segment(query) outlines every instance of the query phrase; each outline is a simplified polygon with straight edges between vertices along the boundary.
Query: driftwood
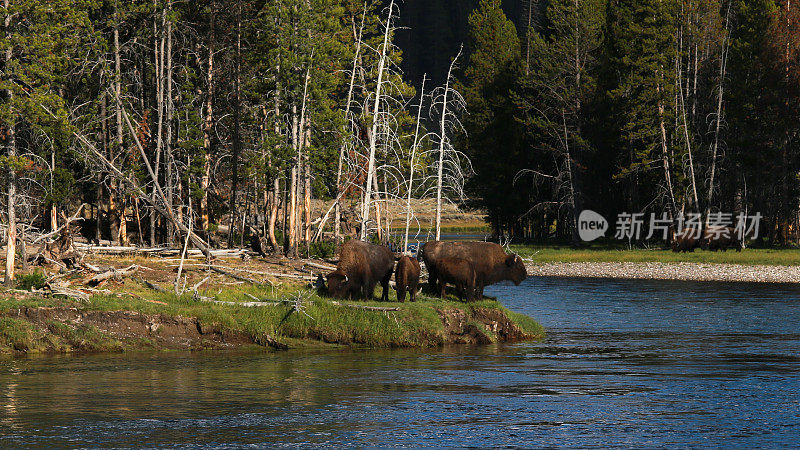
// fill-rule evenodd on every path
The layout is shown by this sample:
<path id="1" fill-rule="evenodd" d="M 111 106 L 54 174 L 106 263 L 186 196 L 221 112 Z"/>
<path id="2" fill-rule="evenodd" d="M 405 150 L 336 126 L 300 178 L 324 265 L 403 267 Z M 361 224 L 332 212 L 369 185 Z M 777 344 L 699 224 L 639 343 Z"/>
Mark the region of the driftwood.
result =
<path id="1" fill-rule="evenodd" d="M 362 305 L 358 305 L 345 303 L 341 303 L 337 301 L 330 301 L 330 303 L 339 306 L 360 309 L 375 311 L 398 311 L 401 309 L 398 307 L 381 307 Z"/>
<path id="2" fill-rule="evenodd" d="M 62 268 L 72 268 L 82 262 L 83 258 L 83 254 L 76 249 L 69 220 L 60 230 L 59 238 L 52 242 L 45 243 L 37 254 L 30 258 L 30 262 L 41 265 L 48 264 L 52 264 Z"/>
<path id="3" fill-rule="evenodd" d="M 230 271 L 232 269 L 213 265 L 206 265 L 206 267 L 220 274 L 228 276 L 237 280 L 260 286 L 267 286 L 265 285 L 273 286 L 272 282 L 266 279 L 266 283 L 262 282 L 238 275 Z"/>
<path id="4" fill-rule="evenodd" d="M 336 270 L 336 267 L 321 264 L 312 262 L 310 261 L 304 261 L 303 265 L 308 266 L 322 270 L 326 270 L 331 271 Z"/>
<path id="5" fill-rule="evenodd" d="M 228 305 L 248 307 L 254 307 L 277 306 L 283 303 L 281 302 L 263 302 L 259 301 L 245 302 L 238 302 L 217 300 L 211 299 L 204 297 L 200 297 L 199 300 L 203 302 L 219 304 Z"/>
<path id="6" fill-rule="evenodd" d="M 62 296 L 70 298 L 84 302 L 88 302 L 90 297 L 88 293 L 78 290 L 55 284 L 47 284 L 45 287 L 50 291 L 50 295 L 55 296 Z M 42 293 L 44 292 L 38 291 L 34 291 L 38 293 Z"/>
<path id="7" fill-rule="evenodd" d="M 140 266 L 134 264 L 124 269 L 117 269 L 111 268 L 110 270 L 97 274 L 87 281 L 86 285 L 87 284 L 90 286 L 97 286 L 106 281 L 110 279 L 121 280 L 122 277 L 130 275 L 137 272 Z"/>
<path id="8" fill-rule="evenodd" d="M 316 277 L 309 275 L 283 274 L 285 273 L 274 273 L 266 272 L 263 274 L 270 276 L 277 277 L 290 278 L 302 280 L 307 281 L 315 281 Z"/>
<path id="9" fill-rule="evenodd" d="M 66 220 L 65 221 L 64 225 L 55 230 L 40 236 L 34 239 L 31 243 L 35 245 L 42 241 L 49 239 L 49 238 L 58 234 L 63 230 L 68 229 L 71 223 L 77 221 L 84 220 L 78 217 L 85 206 L 89 205 L 83 202 L 79 207 L 75 213 L 67 219 L 62 212 L 62 220 Z"/>
<path id="10" fill-rule="evenodd" d="M 169 256 L 181 256 L 183 249 L 162 247 L 113 246 L 98 246 L 76 242 L 75 246 L 89 253 L 116 255 L 130 254 L 168 257 Z M 209 254 L 214 258 L 223 257 L 235 258 L 250 254 L 250 251 L 246 249 L 218 249 L 216 250 L 209 250 Z M 193 249 L 189 249 L 185 252 L 187 257 L 200 257 L 205 255 L 201 250 Z"/>
<path id="11" fill-rule="evenodd" d="M 154 283 L 152 283 L 142 278 L 138 277 L 133 277 L 132 279 L 137 282 L 152 290 L 156 291 L 160 293 L 168 293 L 168 291 L 160 286 Z"/>
<path id="12" fill-rule="evenodd" d="M 194 285 L 192 286 L 191 290 L 196 292 L 199 287 L 203 284 L 207 282 L 210 278 L 211 277 L 205 277 L 205 278 Z"/>

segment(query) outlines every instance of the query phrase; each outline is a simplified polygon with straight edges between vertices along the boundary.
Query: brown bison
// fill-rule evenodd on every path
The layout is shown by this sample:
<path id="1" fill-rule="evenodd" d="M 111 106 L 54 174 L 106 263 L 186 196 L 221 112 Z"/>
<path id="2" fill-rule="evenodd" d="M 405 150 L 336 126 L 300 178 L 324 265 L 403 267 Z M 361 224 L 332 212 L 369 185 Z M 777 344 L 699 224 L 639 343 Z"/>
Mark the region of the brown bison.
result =
<path id="1" fill-rule="evenodd" d="M 703 239 L 700 244 L 703 249 L 715 251 L 720 250 L 725 251 L 729 248 L 734 248 L 739 253 L 742 249 L 742 244 L 735 228 L 722 226 L 709 226 L 704 232 Z"/>
<path id="2" fill-rule="evenodd" d="M 680 233 L 677 233 L 673 230 L 671 230 L 671 248 L 673 252 L 693 252 L 696 248 L 700 247 L 701 241 L 696 228 L 687 227 L 682 229 Z"/>
<path id="3" fill-rule="evenodd" d="M 476 282 L 476 274 L 473 263 L 466 259 L 460 258 L 452 258 L 446 257 L 437 261 L 437 274 L 439 286 L 439 296 L 444 298 L 447 282 L 455 285 L 460 300 L 473 300 L 477 295 L 477 291 L 479 287 Z"/>
<path id="4" fill-rule="evenodd" d="M 402 256 L 398 262 L 395 271 L 395 281 L 398 301 L 404 302 L 406 291 L 410 292 L 410 301 L 416 301 L 416 295 L 418 288 L 419 280 L 421 269 L 417 259 L 409 256 Z"/>
<path id="5" fill-rule="evenodd" d="M 516 254 L 506 254 L 501 246 L 495 243 L 483 242 L 454 242 L 430 241 L 423 245 L 420 250 L 421 257 L 424 262 L 429 273 L 429 286 L 433 292 L 437 292 L 437 283 L 439 268 L 439 261 L 444 258 L 458 258 L 465 259 L 472 263 L 476 276 L 476 286 L 477 294 L 482 297 L 484 287 L 505 280 L 511 280 L 517 285 L 527 278 L 527 272 L 522 259 Z"/>
<path id="6" fill-rule="evenodd" d="M 335 271 L 327 275 L 328 291 L 330 295 L 340 298 L 349 298 L 356 297 L 371 298 L 374 292 L 375 286 L 380 282 L 383 288 L 381 300 L 388 301 L 388 289 L 394 265 L 394 256 L 387 247 L 367 243 L 356 240 L 351 240 L 342 245 L 340 253 L 340 258 Z"/>

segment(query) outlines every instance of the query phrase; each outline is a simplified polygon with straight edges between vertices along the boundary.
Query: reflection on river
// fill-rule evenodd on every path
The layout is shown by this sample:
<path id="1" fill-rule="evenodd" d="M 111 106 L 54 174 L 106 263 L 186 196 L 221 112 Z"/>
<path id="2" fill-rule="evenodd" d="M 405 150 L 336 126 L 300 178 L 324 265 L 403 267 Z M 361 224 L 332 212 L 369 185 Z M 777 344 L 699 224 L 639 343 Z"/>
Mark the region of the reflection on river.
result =
<path id="1" fill-rule="evenodd" d="M 0 446 L 207 446 L 256 444 L 386 446 L 520 445 L 529 446 L 755 446 L 798 445 L 800 426 L 800 288 L 788 286 L 644 281 L 529 279 L 519 287 L 493 286 L 486 294 L 499 296 L 508 307 L 535 317 L 548 328 L 548 338 L 542 342 L 485 347 L 458 347 L 424 351 L 384 351 L 298 352 L 262 354 L 187 353 L 43 357 L 0 361 Z"/>

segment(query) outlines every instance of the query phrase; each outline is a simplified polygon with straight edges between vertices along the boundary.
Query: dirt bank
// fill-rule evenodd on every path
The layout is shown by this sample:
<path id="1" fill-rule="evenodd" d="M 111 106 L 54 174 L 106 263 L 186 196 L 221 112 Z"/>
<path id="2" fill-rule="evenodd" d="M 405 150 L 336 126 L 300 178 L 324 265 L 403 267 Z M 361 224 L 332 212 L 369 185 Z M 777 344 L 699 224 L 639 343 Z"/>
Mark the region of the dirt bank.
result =
<path id="1" fill-rule="evenodd" d="M 577 262 L 573 263 L 556 263 L 530 264 L 526 267 L 530 276 L 580 277 L 587 278 L 655 279 L 697 281 L 755 282 L 766 283 L 800 283 L 800 267 L 792 266 L 766 265 L 714 264 L 691 263 L 625 262 Z"/>
<path id="2" fill-rule="evenodd" d="M 372 346 L 372 342 L 357 333 L 325 332 L 314 327 L 301 333 L 292 332 L 276 337 L 267 333 L 255 333 L 238 330 L 215 323 L 207 324 L 195 317 L 172 316 L 163 314 L 147 314 L 134 311 L 106 311 L 86 310 L 74 307 L 23 307 L 9 310 L 1 314 L 0 353 L 23 354 L 29 353 L 90 352 L 137 350 L 178 350 L 231 349 L 260 346 L 283 350 L 298 346 L 333 344 L 349 346 Z M 540 333 L 527 331 L 499 309 L 481 307 L 460 309 L 445 307 L 432 309 L 438 314 L 440 325 L 418 330 L 424 337 L 418 341 L 423 347 L 451 344 L 482 344 L 540 338 Z M 399 341 L 388 345 L 392 347 L 408 347 L 417 345 Z"/>

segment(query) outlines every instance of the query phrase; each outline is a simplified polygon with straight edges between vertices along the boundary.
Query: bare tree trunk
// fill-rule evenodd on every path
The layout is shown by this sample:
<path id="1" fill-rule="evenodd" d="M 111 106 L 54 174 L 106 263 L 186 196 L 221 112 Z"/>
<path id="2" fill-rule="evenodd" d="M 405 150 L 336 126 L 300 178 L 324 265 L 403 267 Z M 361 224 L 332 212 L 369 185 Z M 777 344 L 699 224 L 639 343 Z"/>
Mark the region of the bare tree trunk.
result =
<path id="1" fill-rule="evenodd" d="M 443 187 L 443 171 L 445 147 L 446 133 L 447 100 L 449 92 L 453 69 L 457 60 L 461 53 L 461 51 L 453 60 L 449 68 L 443 94 L 441 119 L 440 122 L 440 135 L 439 152 L 437 176 L 436 212 L 435 227 L 436 231 L 435 236 L 435 240 L 440 240 L 441 234 L 442 191 Z"/>
<path id="2" fill-rule="evenodd" d="M 384 242 L 383 237 L 382 229 L 381 200 L 380 190 L 378 184 L 377 175 L 374 175 L 372 180 L 373 192 L 375 204 L 376 224 L 376 234 L 379 242 Z"/>
<path id="3" fill-rule="evenodd" d="M 17 233 L 16 214 L 16 175 L 13 163 L 8 165 L 7 178 L 8 176 L 8 190 L 7 213 L 8 220 L 6 258 L 5 276 L 4 281 L 6 285 L 12 285 L 15 278 L 15 265 Z M 10 161 L 16 158 L 16 151 L 15 120 L 13 112 L 5 125 L 6 131 L 6 142 L 7 154 Z M 5 51 L 3 66 L 5 70 L 12 59 L 12 47 L 8 46 Z M 4 19 L 3 30 L 6 38 L 9 33 L 9 29 L 11 25 L 11 15 L 7 13 Z M 12 101 L 13 92 L 9 89 L 6 93 L 9 103 Z M 9 0 L 4 0 L 4 7 L 7 11 L 10 4 Z"/>
<path id="4" fill-rule="evenodd" d="M 57 205 L 53 202 L 50 208 L 50 223 L 51 231 L 54 231 L 58 229 L 57 209 Z M 50 188 L 52 192 L 54 188 L 52 176 L 55 170 L 55 147 L 53 146 L 50 153 L 51 182 Z"/>
<path id="5" fill-rule="evenodd" d="M 731 5 L 729 1 L 726 16 L 725 29 L 724 34 L 720 60 L 719 80 L 717 102 L 717 112 L 712 155 L 708 194 L 707 193 L 706 215 L 710 209 L 713 196 L 717 158 L 718 152 L 720 131 L 721 125 L 723 104 L 724 86 L 724 80 L 726 71 L 727 59 L 727 44 L 729 36 L 728 31 Z"/>
<path id="6" fill-rule="evenodd" d="M 94 218 L 96 223 L 95 226 L 95 244 L 99 245 L 101 238 L 101 229 L 103 194 L 103 175 L 101 171 L 98 171 L 96 176 L 95 209 Z M 100 139 L 101 145 L 101 152 L 108 157 L 109 145 L 109 135 L 107 109 L 107 95 L 105 89 L 101 95 L 101 108 L 100 112 L 101 118 L 101 135 Z"/>
<path id="7" fill-rule="evenodd" d="M 268 238 L 273 248 L 276 252 L 279 251 L 279 246 L 275 234 L 276 226 L 276 222 L 278 214 L 278 209 L 280 186 L 280 179 L 276 176 L 273 181 L 273 186 L 272 190 L 270 207 L 268 229 Z"/>
<path id="8" fill-rule="evenodd" d="M 687 150 L 690 173 L 690 181 L 691 181 L 693 205 L 697 211 L 699 207 L 699 202 L 697 190 L 691 142 L 688 131 L 688 123 L 682 85 L 682 75 L 679 73 L 677 78 L 679 83 L 678 88 L 681 111 L 683 122 L 684 134 Z"/>
<path id="9" fill-rule="evenodd" d="M 174 109 L 172 89 L 173 68 L 172 61 L 172 22 L 171 20 L 166 23 L 166 37 L 167 41 L 166 56 L 166 137 L 165 145 L 166 149 L 167 208 L 173 211 L 174 187 L 174 180 L 173 167 L 175 163 L 172 146 L 173 132 L 173 117 Z M 166 236 L 167 244 L 171 244 L 175 230 L 172 222 L 167 221 L 167 231 Z M 172 11 L 172 1 L 168 1 L 168 9 Z"/>
<path id="10" fill-rule="evenodd" d="M 367 4 L 365 2 L 360 26 L 357 33 L 354 31 L 354 36 L 356 39 L 356 45 L 347 97 L 345 107 L 345 129 L 348 125 L 352 99 L 355 84 L 356 74 L 356 70 L 360 55 L 365 17 L 366 15 Z M 335 201 L 335 211 L 334 236 L 335 240 L 339 240 L 341 233 L 341 210 L 340 203 L 343 193 L 346 188 L 342 186 L 342 175 L 343 165 L 346 148 L 346 143 L 345 139 L 348 134 L 344 129 L 342 136 L 343 141 L 340 150 L 338 162 L 337 177 L 337 197 Z M 320 227 L 324 226 L 324 222 L 321 222 Z"/>
<path id="11" fill-rule="evenodd" d="M 286 254 L 291 257 L 295 257 L 297 253 L 296 230 L 297 189 L 297 167 L 296 165 L 291 168 L 289 209 L 288 228 L 288 247 Z"/>
<path id="12" fill-rule="evenodd" d="M 272 181 L 273 187 L 272 186 L 271 202 L 269 205 L 269 216 L 267 230 L 268 238 L 275 252 L 280 252 L 280 248 L 275 235 L 277 217 L 278 217 L 280 197 L 280 179 L 276 172 Z M 276 90 L 274 110 L 275 114 L 274 132 L 276 136 L 280 136 L 281 132 L 280 121 L 280 94 L 281 96 L 280 85 Z M 272 158 L 270 156 L 268 160 L 270 167 L 272 164 Z M 265 113 L 265 121 L 266 119 L 266 111 Z"/>
<path id="13" fill-rule="evenodd" d="M 304 239 L 306 244 L 310 243 L 311 219 L 311 169 L 308 150 L 310 141 L 310 127 L 306 126 L 305 130 L 306 136 L 304 140 L 305 153 L 304 170 Z"/>
<path id="14" fill-rule="evenodd" d="M 664 121 L 664 107 L 660 98 L 658 101 L 659 124 L 661 139 L 662 157 L 662 161 L 668 192 L 670 204 L 670 212 L 671 218 L 676 218 L 676 206 L 671 176 L 670 165 L 668 150 L 666 133 Z M 660 94 L 661 89 L 660 84 L 656 87 Z"/>
<path id="15" fill-rule="evenodd" d="M 579 212 L 577 210 L 575 198 L 576 199 L 574 181 L 574 176 L 572 166 L 572 156 L 570 151 L 568 130 L 566 120 L 566 114 L 564 110 L 562 110 L 562 118 L 564 137 L 564 146 L 566 154 L 567 172 L 569 180 L 569 198 L 572 209 L 573 220 L 572 233 L 572 239 L 575 244 L 580 242 L 578 234 L 578 216 Z"/>
<path id="16" fill-rule="evenodd" d="M 215 2 L 212 1 L 208 41 L 207 86 L 205 110 L 205 117 L 203 131 L 204 163 L 200 186 L 202 191 L 202 195 L 200 204 L 201 214 L 201 228 L 207 236 L 209 230 L 210 218 L 208 199 L 208 191 L 210 186 L 211 166 L 211 154 L 212 152 L 211 137 L 213 129 L 213 119 L 214 63 L 215 37 Z"/>
<path id="17" fill-rule="evenodd" d="M 241 104 L 240 99 L 240 75 L 241 53 L 241 0 L 237 1 L 236 47 L 235 62 L 234 89 L 234 105 L 233 118 L 234 122 L 233 139 L 232 172 L 232 187 L 229 211 L 229 236 L 228 243 L 230 248 L 233 242 L 233 231 L 236 220 L 236 203 L 238 187 L 238 173 L 239 157 L 241 150 L 240 111 Z"/>
<path id="18" fill-rule="evenodd" d="M 165 110 L 165 56 L 166 37 L 164 31 L 166 27 L 166 17 L 167 9 L 165 4 L 161 12 L 161 23 L 159 28 L 157 19 L 154 16 L 154 59 L 156 94 L 156 114 L 157 118 L 155 160 L 154 168 L 156 176 L 160 175 L 161 159 L 163 148 L 163 134 Z M 157 218 L 155 212 L 150 212 L 149 217 L 150 234 L 149 241 L 151 246 L 156 246 Z M 137 214 L 139 213 L 137 202 Z M 141 240 L 141 230 L 140 228 L 140 242 Z"/>
<path id="19" fill-rule="evenodd" d="M 415 127 L 414 141 L 412 147 L 410 161 L 410 172 L 407 193 L 406 215 L 406 219 L 404 239 L 403 253 L 406 253 L 408 249 L 409 231 L 412 213 L 411 207 L 411 203 L 413 187 L 415 163 L 416 150 L 419 143 L 419 131 L 421 119 L 421 114 L 424 97 L 424 91 L 426 79 L 426 73 L 423 77 L 420 93 L 420 97 Z"/>
<path id="20" fill-rule="evenodd" d="M 127 246 L 129 242 L 127 228 L 127 214 L 128 201 L 127 197 L 123 197 L 121 203 L 120 223 L 119 230 L 119 237 L 118 239 L 122 246 Z"/>
<path id="21" fill-rule="evenodd" d="M 115 156 L 123 155 L 123 134 L 122 113 L 121 92 L 122 88 L 121 83 L 121 64 L 119 34 L 119 23 L 120 19 L 117 5 L 115 1 L 113 33 L 114 47 L 114 58 L 115 62 L 114 75 L 115 112 L 116 124 L 116 138 L 114 147 Z M 115 181 L 110 184 L 108 211 L 111 224 L 111 238 L 113 242 L 119 242 L 119 236 L 124 224 L 124 209 L 121 217 L 118 209 L 116 196 L 118 191 L 118 182 Z"/>
<path id="22" fill-rule="evenodd" d="M 362 209 L 362 214 L 361 239 L 365 240 L 367 236 L 367 228 L 369 217 L 369 211 L 372 194 L 372 180 L 374 176 L 378 120 L 377 116 L 380 108 L 381 94 L 383 82 L 384 70 L 387 57 L 390 29 L 392 29 L 392 17 L 394 10 L 395 1 L 391 0 L 388 10 L 388 16 L 386 22 L 378 67 L 378 76 L 376 86 L 373 111 L 372 129 L 369 141 L 369 155 L 367 175 L 365 187 L 364 203 Z"/>

